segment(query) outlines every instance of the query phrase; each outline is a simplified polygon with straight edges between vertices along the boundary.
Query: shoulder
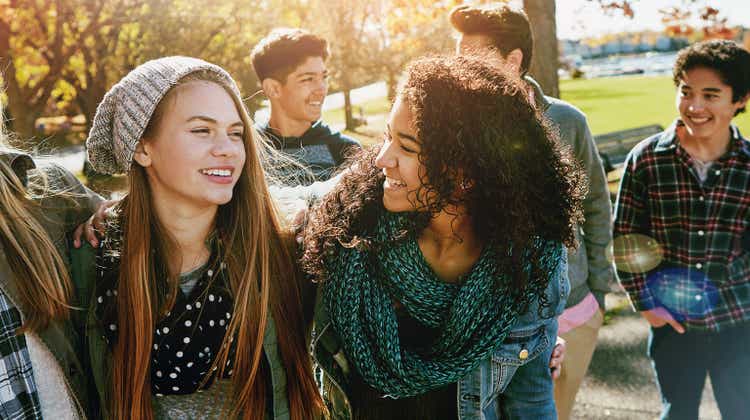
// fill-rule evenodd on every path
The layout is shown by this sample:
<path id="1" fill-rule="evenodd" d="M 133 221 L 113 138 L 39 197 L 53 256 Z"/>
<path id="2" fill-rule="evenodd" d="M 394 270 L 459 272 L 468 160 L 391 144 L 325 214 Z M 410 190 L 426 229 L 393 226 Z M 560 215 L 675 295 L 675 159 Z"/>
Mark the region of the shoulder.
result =
<path id="1" fill-rule="evenodd" d="M 667 138 L 673 134 L 667 131 L 663 131 L 663 132 L 655 134 L 642 140 L 633 147 L 626 158 L 626 165 L 631 166 L 635 165 L 640 167 L 652 165 L 656 163 L 653 158 L 656 152 L 660 150 L 666 150 L 670 145 L 664 143 L 671 143 L 671 139 Z"/>
<path id="2" fill-rule="evenodd" d="M 347 147 L 352 146 L 361 147 L 360 142 L 354 138 L 343 133 L 339 131 L 331 132 L 329 139 L 329 143 L 343 147 Z"/>
<path id="3" fill-rule="evenodd" d="M 557 123 L 563 122 L 584 125 L 586 124 L 586 117 L 585 113 L 573 105 L 563 100 L 549 96 L 545 97 L 550 104 L 546 112 L 547 116 L 552 120 Z"/>

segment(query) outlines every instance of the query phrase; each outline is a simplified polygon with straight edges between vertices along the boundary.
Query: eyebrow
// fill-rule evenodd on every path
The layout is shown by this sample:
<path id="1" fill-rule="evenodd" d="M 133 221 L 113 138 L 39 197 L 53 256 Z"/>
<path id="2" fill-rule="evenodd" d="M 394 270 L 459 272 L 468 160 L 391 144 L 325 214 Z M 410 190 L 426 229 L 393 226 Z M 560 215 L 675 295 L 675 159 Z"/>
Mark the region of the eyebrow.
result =
<path id="1" fill-rule="evenodd" d="M 201 115 L 197 115 L 197 116 L 190 117 L 187 121 L 188 122 L 196 121 L 197 120 L 215 124 L 219 122 L 218 121 L 210 117 Z M 241 121 L 237 121 L 231 124 L 230 123 L 230 127 L 238 126 L 242 126 L 244 129 L 244 125 Z"/>
<path id="2" fill-rule="evenodd" d="M 713 87 L 706 87 L 708 88 L 704 88 L 700 91 L 707 92 L 716 93 L 720 93 L 722 89 Z M 680 88 L 683 90 L 694 90 L 688 85 L 684 85 Z"/>
<path id="3" fill-rule="evenodd" d="M 296 77 L 313 76 L 320 74 L 320 72 L 305 72 L 297 75 Z M 326 70 L 321 73 L 324 75 L 328 75 L 328 70 Z"/>
<path id="4" fill-rule="evenodd" d="M 414 142 L 418 144 L 420 144 L 420 142 L 413 136 L 412 135 L 397 131 L 395 134 L 399 137 Z M 387 131 L 389 134 L 393 131 L 392 130 L 389 124 L 386 124 Z"/>

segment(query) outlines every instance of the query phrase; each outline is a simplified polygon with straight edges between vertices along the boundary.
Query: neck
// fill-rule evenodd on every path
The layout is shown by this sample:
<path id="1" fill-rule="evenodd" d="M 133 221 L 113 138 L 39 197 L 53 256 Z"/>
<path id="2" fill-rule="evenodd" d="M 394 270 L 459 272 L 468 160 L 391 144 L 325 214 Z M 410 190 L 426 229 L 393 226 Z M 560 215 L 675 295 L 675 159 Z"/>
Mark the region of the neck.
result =
<path id="1" fill-rule="evenodd" d="M 296 119 L 289 116 L 278 104 L 275 107 L 272 101 L 270 116 L 268 125 L 274 132 L 283 137 L 300 137 L 311 127 L 312 123 L 309 121 Z"/>
<path id="2" fill-rule="evenodd" d="M 170 263 L 179 264 L 179 272 L 184 273 L 205 264 L 210 256 L 210 251 L 206 245 L 206 241 L 214 226 L 218 206 L 207 206 L 202 208 L 190 207 L 181 205 L 169 204 L 155 200 L 155 210 L 161 224 L 175 241 L 179 251 L 172 256 L 177 260 Z"/>
<path id="3" fill-rule="evenodd" d="M 440 253 L 449 252 L 458 248 L 467 247 L 472 248 L 477 246 L 479 241 L 473 230 L 470 216 L 466 214 L 465 209 L 459 208 L 445 210 L 433 217 L 428 225 L 420 235 L 420 241 L 428 241 L 433 244 Z"/>
<path id="4" fill-rule="evenodd" d="M 715 161 L 725 154 L 729 147 L 731 139 L 731 132 L 729 128 L 712 137 L 699 137 L 691 136 L 685 127 L 678 127 L 677 131 L 677 135 L 680 141 L 681 146 L 694 158 L 706 162 Z"/>
<path id="5" fill-rule="evenodd" d="M 463 209 L 455 209 L 442 212 L 433 218 L 429 224 L 421 233 L 417 241 L 419 247 L 427 263 L 438 277 L 443 281 L 451 283 L 459 281 L 460 277 L 469 272 L 481 255 L 482 245 L 473 230 L 471 220 Z"/>

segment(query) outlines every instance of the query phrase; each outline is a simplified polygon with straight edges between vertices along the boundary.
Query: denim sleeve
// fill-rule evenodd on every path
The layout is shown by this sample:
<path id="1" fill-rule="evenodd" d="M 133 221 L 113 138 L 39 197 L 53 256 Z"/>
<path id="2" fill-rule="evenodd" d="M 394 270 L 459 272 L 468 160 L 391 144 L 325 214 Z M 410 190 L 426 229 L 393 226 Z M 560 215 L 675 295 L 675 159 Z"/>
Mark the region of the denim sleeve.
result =
<path id="1" fill-rule="evenodd" d="M 533 360 L 519 367 L 501 396 L 497 401 L 500 405 L 499 409 L 504 419 L 526 419 L 543 420 L 547 419 L 554 420 L 557 416 L 554 400 L 553 383 L 549 366 L 549 361 L 555 345 L 551 344 Z M 557 335 L 557 319 L 551 319 L 547 325 L 547 333 L 550 343 L 554 343 Z"/>

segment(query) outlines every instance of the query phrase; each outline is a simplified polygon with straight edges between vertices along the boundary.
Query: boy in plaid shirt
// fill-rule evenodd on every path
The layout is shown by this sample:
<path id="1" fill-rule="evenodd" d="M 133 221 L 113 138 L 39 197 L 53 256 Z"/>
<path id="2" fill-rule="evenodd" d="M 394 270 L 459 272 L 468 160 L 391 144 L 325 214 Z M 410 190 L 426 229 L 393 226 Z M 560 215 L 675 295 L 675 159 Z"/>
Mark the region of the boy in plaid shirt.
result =
<path id="1" fill-rule="evenodd" d="M 750 144 L 731 123 L 734 116 L 744 111 L 750 89 L 750 53 L 731 41 L 709 41 L 695 44 L 680 51 L 673 69 L 674 82 L 677 87 L 676 103 L 680 118 L 667 130 L 643 141 L 632 150 L 627 159 L 616 204 L 614 228 L 614 254 L 619 278 L 633 305 L 651 325 L 648 351 L 653 363 L 663 402 L 662 419 L 697 419 L 706 375 L 710 376 L 717 403 L 724 419 L 746 418 L 750 391 L 750 354 L 745 351 L 750 345 L 750 255 Z"/>

